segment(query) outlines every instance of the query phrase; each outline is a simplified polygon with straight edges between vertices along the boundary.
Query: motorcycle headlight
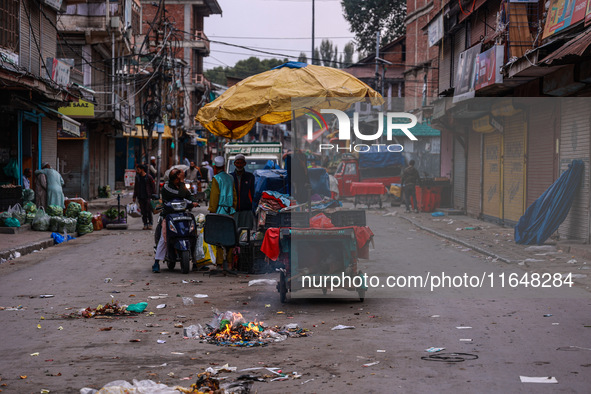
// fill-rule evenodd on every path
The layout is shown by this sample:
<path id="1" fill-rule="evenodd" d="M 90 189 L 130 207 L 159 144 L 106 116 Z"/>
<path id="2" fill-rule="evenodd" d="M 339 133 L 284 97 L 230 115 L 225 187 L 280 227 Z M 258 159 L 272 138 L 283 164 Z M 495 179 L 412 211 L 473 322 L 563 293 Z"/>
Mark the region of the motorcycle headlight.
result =
<path id="1" fill-rule="evenodd" d="M 175 233 L 177 233 L 177 231 L 172 222 L 169 222 L 168 225 L 169 230 Z"/>
<path id="2" fill-rule="evenodd" d="M 187 190 L 190 190 L 191 185 L 189 184 L 191 183 L 185 183 L 185 186 Z"/>

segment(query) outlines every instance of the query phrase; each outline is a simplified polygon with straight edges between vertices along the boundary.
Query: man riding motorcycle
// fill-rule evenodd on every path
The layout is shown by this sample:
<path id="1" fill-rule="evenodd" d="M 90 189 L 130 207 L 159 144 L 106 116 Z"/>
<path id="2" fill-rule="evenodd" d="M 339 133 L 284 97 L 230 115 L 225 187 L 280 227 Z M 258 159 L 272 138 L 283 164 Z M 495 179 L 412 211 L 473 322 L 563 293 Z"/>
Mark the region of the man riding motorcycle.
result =
<path id="1" fill-rule="evenodd" d="M 184 181 L 184 172 L 179 169 L 172 169 L 169 175 L 169 180 L 163 187 L 161 192 L 163 202 L 167 202 L 178 199 L 185 199 L 193 202 L 193 207 L 198 207 L 199 205 L 192 194 L 186 187 Z M 155 260 L 152 270 L 155 273 L 159 273 L 160 269 L 159 262 L 165 258 L 166 252 L 166 245 L 161 235 L 162 231 L 162 219 L 170 213 L 165 208 L 161 213 L 159 221 L 155 231 L 155 238 L 157 246 Z"/>

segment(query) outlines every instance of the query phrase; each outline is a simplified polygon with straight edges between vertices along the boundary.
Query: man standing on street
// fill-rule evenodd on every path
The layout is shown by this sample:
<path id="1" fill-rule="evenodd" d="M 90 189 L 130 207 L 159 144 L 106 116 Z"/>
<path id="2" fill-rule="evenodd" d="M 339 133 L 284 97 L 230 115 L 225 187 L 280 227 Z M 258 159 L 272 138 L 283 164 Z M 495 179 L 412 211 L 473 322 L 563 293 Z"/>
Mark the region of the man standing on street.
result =
<path id="1" fill-rule="evenodd" d="M 143 230 L 152 230 L 153 218 L 150 203 L 151 196 L 155 193 L 155 182 L 151 175 L 146 172 L 147 166 L 143 164 L 137 165 L 137 174 L 135 178 L 135 181 L 133 197 L 133 202 L 139 201 L 139 207 L 142 214 L 142 220 L 144 225 Z"/>
<path id="2" fill-rule="evenodd" d="M 213 176 L 214 176 L 214 172 L 213 168 L 209 165 L 208 161 L 204 161 L 203 163 L 202 161 L 202 167 L 206 168 L 208 172 L 207 178 L 208 182 L 212 182 Z"/>
<path id="3" fill-rule="evenodd" d="M 51 168 L 50 164 L 46 162 L 43 165 L 41 170 L 36 170 L 34 175 L 44 174 L 46 178 L 47 184 L 47 206 L 51 205 L 55 205 L 64 208 L 64 196 L 62 187 L 64 183 L 63 179 L 59 172 Z"/>
<path id="4" fill-rule="evenodd" d="M 152 178 L 156 180 L 157 178 L 157 167 L 156 158 L 155 156 L 151 156 L 149 168 L 149 173 L 152 177 Z"/>
<path id="5" fill-rule="evenodd" d="M 416 161 L 410 159 L 408 167 L 404 169 L 401 180 L 404 196 L 406 208 L 407 213 L 411 212 L 410 207 L 411 197 L 412 197 L 415 209 L 415 213 L 419 213 L 416 195 L 416 191 L 415 186 L 419 184 L 420 180 L 420 175 L 418 171 L 414 166 Z"/>
<path id="6" fill-rule="evenodd" d="M 232 176 L 225 172 L 224 167 L 225 162 L 223 157 L 219 156 L 214 159 L 215 169 L 215 175 L 212 181 L 208 208 L 209 212 L 214 213 L 228 215 L 234 215 L 237 202 L 237 197 L 234 185 L 234 180 Z M 216 264 L 219 268 L 224 266 L 224 249 L 221 247 L 215 247 Z M 228 261 L 230 267 L 232 260 L 232 252 L 226 253 L 226 261 Z"/>
<path id="7" fill-rule="evenodd" d="M 22 188 L 25 189 L 30 189 L 30 180 L 32 173 L 30 168 L 26 168 L 24 171 L 22 178 Z"/>
<path id="8" fill-rule="evenodd" d="M 234 185 L 237 197 L 237 201 L 235 217 L 238 228 L 245 227 L 252 229 L 254 228 L 254 218 L 252 208 L 254 194 L 255 178 L 252 173 L 245 171 L 246 162 L 244 154 L 237 154 L 234 162 L 235 170 L 231 174 L 234 180 Z"/>

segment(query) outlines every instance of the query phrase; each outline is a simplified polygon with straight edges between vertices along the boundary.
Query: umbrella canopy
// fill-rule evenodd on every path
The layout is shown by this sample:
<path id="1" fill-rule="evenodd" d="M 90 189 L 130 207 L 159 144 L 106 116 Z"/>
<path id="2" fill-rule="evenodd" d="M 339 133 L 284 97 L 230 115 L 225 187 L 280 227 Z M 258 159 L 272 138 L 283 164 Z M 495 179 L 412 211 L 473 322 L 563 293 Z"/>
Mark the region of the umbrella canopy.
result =
<path id="1" fill-rule="evenodd" d="M 351 105 L 352 100 L 359 101 L 365 98 L 381 98 L 380 94 L 347 72 L 337 69 L 294 62 L 289 62 L 265 72 L 246 78 L 230 88 L 215 100 L 200 109 L 195 119 L 213 134 L 232 139 L 241 138 L 249 132 L 257 121 L 266 124 L 276 124 L 288 121 L 292 118 L 292 98 L 311 98 L 305 100 L 306 107 L 345 109 Z"/>

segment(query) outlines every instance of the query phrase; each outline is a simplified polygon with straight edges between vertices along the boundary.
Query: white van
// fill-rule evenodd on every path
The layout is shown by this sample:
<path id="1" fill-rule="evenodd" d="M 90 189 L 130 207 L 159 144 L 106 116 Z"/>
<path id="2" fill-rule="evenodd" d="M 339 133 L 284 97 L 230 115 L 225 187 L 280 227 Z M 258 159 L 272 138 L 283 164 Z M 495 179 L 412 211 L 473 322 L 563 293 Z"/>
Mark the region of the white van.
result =
<path id="1" fill-rule="evenodd" d="M 282 153 L 282 144 L 279 142 L 275 143 L 229 143 L 224 146 L 225 159 L 226 163 L 226 171 L 230 173 L 235 170 L 234 161 L 237 154 L 241 154 L 245 155 L 247 163 L 245 169 L 251 173 L 259 169 L 264 169 L 268 162 L 270 161 L 277 167 L 283 168 Z"/>

